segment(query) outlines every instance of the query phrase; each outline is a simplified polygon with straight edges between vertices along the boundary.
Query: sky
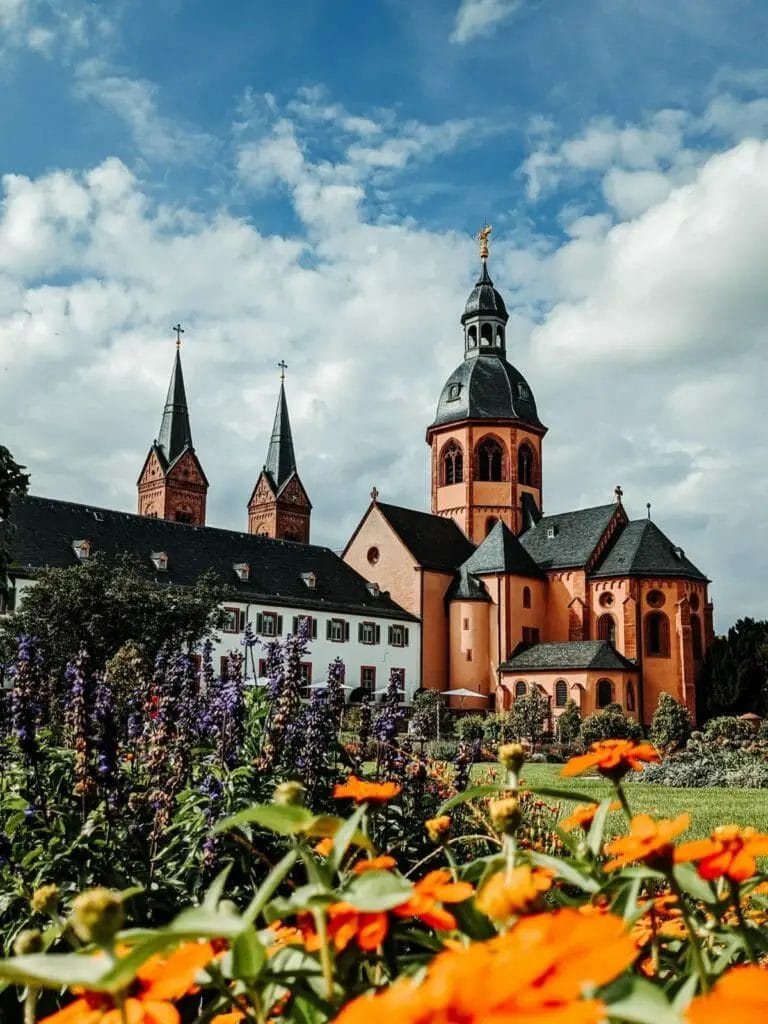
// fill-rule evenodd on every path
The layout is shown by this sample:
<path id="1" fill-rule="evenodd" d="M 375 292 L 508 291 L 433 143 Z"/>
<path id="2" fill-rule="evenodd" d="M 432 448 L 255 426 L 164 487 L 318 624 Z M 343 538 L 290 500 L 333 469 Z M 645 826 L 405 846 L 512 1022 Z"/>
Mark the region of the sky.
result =
<path id="1" fill-rule="evenodd" d="M 208 523 L 246 530 L 246 504 L 265 457 L 283 359 L 299 472 L 313 502 L 312 540 L 341 550 L 365 509 L 374 484 L 384 501 L 427 509 L 429 460 L 425 437 L 443 384 L 464 354 L 459 317 L 479 268 L 475 234 L 485 220 L 494 225 L 489 269 L 509 308 L 508 357 L 527 378 L 548 431 L 543 458 L 545 513 L 609 503 L 619 483 L 631 518 L 647 513 L 712 580 L 718 629 L 745 615 L 768 618 L 768 489 L 765 344 L 768 322 L 768 4 L 748 0 L 355 0 L 233 0 L 216 5 L 199 0 L 0 0 L 0 439 L 32 473 L 32 493 L 134 511 L 137 477 L 159 424 L 174 353 L 173 323 L 184 324 L 183 361 L 196 450 L 210 481 Z"/>

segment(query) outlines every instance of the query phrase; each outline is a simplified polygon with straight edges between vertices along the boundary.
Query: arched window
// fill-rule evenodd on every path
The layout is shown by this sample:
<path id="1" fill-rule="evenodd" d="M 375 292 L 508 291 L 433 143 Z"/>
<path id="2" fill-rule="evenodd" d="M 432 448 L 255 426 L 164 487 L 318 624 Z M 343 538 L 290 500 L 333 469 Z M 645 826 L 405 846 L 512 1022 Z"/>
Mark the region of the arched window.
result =
<path id="1" fill-rule="evenodd" d="M 691 615 L 691 628 L 692 652 L 694 661 L 700 661 L 703 655 L 702 630 L 701 621 L 698 615 Z"/>
<path id="2" fill-rule="evenodd" d="M 504 347 L 504 333 L 503 328 L 499 327 L 498 326 L 496 336 L 496 343 L 498 347 Z"/>
<path id="3" fill-rule="evenodd" d="M 661 612 L 654 612 L 647 615 L 645 620 L 646 634 L 646 656 L 670 657 L 669 623 L 666 615 Z"/>
<path id="4" fill-rule="evenodd" d="M 568 688 L 566 680 L 557 680 L 555 683 L 555 707 L 563 707 L 566 705 L 568 696 Z"/>
<path id="5" fill-rule="evenodd" d="M 515 684 L 515 698 L 522 697 L 526 695 L 527 689 L 527 685 L 525 681 L 519 680 Z"/>
<path id="6" fill-rule="evenodd" d="M 475 325 L 471 325 L 468 330 L 468 347 L 473 348 L 477 347 L 477 329 Z"/>
<path id="7" fill-rule="evenodd" d="M 485 522 L 485 535 L 488 536 L 488 535 L 499 520 L 495 517 L 488 517 Z"/>
<path id="8" fill-rule="evenodd" d="M 531 609 L 531 590 L 529 586 L 524 586 L 522 593 L 522 602 L 523 608 L 527 609 Z"/>
<path id="9" fill-rule="evenodd" d="M 478 479 L 482 481 L 501 481 L 503 477 L 503 452 L 500 444 L 492 438 L 487 438 L 479 444 L 477 451 L 477 459 Z"/>
<path id="10" fill-rule="evenodd" d="M 493 329 L 490 323 L 485 323 L 481 325 L 480 343 L 481 347 L 488 347 L 492 345 L 493 335 Z"/>
<path id="11" fill-rule="evenodd" d="M 534 455 L 530 445 L 525 442 L 519 446 L 518 455 L 518 483 L 522 485 L 533 486 Z"/>
<path id="12" fill-rule="evenodd" d="M 634 684 L 630 679 L 626 685 L 626 707 L 628 711 L 635 711 L 636 708 Z"/>
<path id="13" fill-rule="evenodd" d="M 607 641 L 615 645 L 616 641 L 616 622 L 612 614 L 605 613 L 598 619 L 597 628 L 597 638 L 603 641 Z"/>
<path id="14" fill-rule="evenodd" d="M 600 679 L 597 683 L 597 707 L 604 708 L 613 702 L 613 685 L 611 681 L 607 679 Z"/>
<path id="15" fill-rule="evenodd" d="M 442 484 L 447 485 L 463 482 L 463 451 L 459 444 L 455 441 L 450 441 L 443 450 L 441 459 L 442 465 Z"/>

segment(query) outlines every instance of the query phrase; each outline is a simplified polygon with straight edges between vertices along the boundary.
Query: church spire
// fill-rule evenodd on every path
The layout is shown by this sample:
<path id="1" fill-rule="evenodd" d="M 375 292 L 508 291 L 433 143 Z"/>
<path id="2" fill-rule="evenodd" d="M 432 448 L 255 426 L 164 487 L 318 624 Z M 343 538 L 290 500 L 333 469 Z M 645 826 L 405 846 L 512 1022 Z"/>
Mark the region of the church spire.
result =
<path id="1" fill-rule="evenodd" d="M 193 447 L 188 406 L 182 370 L 180 351 L 182 328 L 178 323 L 173 329 L 176 333 L 176 353 L 159 432 L 147 456 L 138 483 L 138 514 L 201 526 L 205 525 L 206 499 L 208 483 Z"/>
<path id="2" fill-rule="evenodd" d="M 280 364 L 282 370 L 280 388 L 275 416 L 266 459 L 264 466 L 265 471 L 269 473 L 275 486 L 279 490 L 287 479 L 296 469 L 295 453 L 285 391 L 284 378 L 285 362 Z"/>

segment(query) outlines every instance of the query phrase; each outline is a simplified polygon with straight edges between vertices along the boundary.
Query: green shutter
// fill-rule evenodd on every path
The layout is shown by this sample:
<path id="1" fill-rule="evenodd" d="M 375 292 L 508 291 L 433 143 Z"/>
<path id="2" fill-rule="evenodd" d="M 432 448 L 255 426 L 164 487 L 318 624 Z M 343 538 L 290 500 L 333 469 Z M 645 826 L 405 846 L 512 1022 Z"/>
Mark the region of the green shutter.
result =
<path id="1" fill-rule="evenodd" d="M 378 644 L 380 643 L 380 637 L 381 633 L 380 626 L 376 624 L 375 629 L 375 643 Z"/>
<path id="2" fill-rule="evenodd" d="M 332 623 L 329 619 L 326 624 L 326 639 L 331 641 L 332 635 Z"/>
<path id="3" fill-rule="evenodd" d="M 358 626 L 358 640 L 359 642 L 363 642 L 363 623 L 359 623 Z"/>
<path id="4" fill-rule="evenodd" d="M 405 626 L 403 631 L 404 635 L 404 646 L 408 646 L 409 644 L 409 629 Z"/>
<path id="5" fill-rule="evenodd" d="M 348 621 L 344 620 L 343 625 L 343 636 L 345 641 L 349 641 L 350 637 L 350 627 Z"/>
<path id="6" fill-rule="evenodd" d="M 283 631 L 283 617 L 279 615 L 276 618 L 277 624 L 276 635 L 282 635 Z"/>
<path id="7" fill-rule="evenodd" d="M 263 613 L 257 613 L 256 620 L 256 631 L 259 635 L 263 634 Z"/>
<path id="8" fill-rule="evenodd" d="M 317 639 L 317 625 L 318 627 L 317 619 L 313 616 L 311 620 L 312 626 L 311 634 L 313 639 Z"/>
<path id="9" fill-rule="evenodd" d="M 293 624 L 292 631 L 294 636 L 298 635 L 299 625 L 299 617 L 294 615 L 293 620 Z"/>

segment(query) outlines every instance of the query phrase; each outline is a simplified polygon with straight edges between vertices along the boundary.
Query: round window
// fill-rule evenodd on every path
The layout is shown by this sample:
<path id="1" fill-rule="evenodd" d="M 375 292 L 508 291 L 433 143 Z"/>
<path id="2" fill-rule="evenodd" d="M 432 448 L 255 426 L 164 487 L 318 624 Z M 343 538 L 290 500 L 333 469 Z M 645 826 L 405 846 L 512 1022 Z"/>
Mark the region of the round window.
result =
<path id="1" fill-rule="evenodd" d="M 603 607 L 608 607 L 612 606 L 614 602 L 614 595 L 608 592 L 604 592 L 604 593 L 600 595 L 599 604 Z"/>
<path id="2" fill-rule="evenodd" d="M 374 546 L 368 549 L 367 555 L 367 559 L 370 564 L 375 564 L 379 561 L 380 555 L 379 549 Z"/>
<path id="3" fill-rule="evenodd" d="M 651 590 L 647 595 L 646 599 L 648 604 L 649 605 L 654 608 L 659 608 L 663 606 L 665 602 L 665 596 L 660 590 Z"/>
<path id="4" fill-rule="evenodd" d="M 688 597 L 689 606 L 691 610 L 695 612 L 698 611 L 700 603 L 698 595 L 694 593 L 690 593 Z"/>

